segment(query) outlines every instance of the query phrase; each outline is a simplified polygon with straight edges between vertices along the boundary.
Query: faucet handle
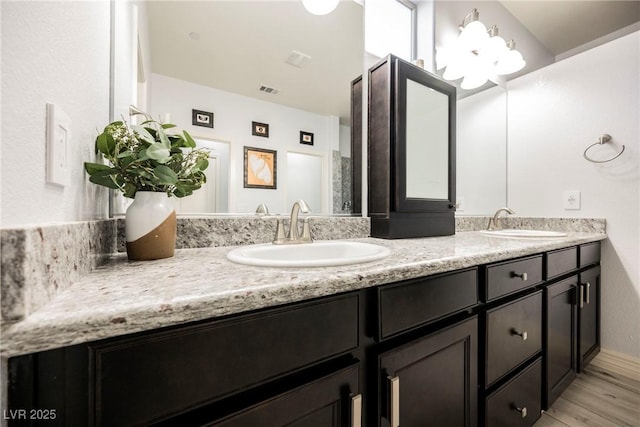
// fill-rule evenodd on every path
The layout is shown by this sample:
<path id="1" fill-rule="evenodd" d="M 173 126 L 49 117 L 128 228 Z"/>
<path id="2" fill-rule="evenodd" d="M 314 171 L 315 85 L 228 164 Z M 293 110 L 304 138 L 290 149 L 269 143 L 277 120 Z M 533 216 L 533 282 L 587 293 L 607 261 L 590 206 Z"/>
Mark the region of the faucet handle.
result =
<path id="1" fill-rule="evenodd" d="M 302 221 L 303 223 L 302 235 L 300 236 L 300 240 L 304 242 L 312 242 L 313 240 L 311 236 L 310 230 L 310 226 L 309 221 L 310 217 L 304 217 Z"/>
<path id="2" fill-rule="evenodd" d="M 276 230 L 274 240 L 271 242 L 274 244 L 281 244 L 285 243 L 286 239 L 285 233 L 284 229 L 283 218 L 279 217 L 280 216 L 275 216 L 276 222 Z"/>
<path id="3" fill-rule="evenodd" d="M 260 203 L 257 207 L 255 213 L 259 215 L 268 215 L 269 213 L 268 207 L 264 203 Z"/>

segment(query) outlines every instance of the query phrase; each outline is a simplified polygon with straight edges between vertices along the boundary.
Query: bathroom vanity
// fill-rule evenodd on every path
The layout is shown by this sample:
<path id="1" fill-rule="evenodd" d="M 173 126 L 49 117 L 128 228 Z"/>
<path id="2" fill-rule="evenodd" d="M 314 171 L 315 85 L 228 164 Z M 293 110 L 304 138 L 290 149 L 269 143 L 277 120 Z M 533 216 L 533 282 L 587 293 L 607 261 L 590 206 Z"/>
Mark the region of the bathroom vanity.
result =
<path id="1" fill-rule="evenodd" d="M 9 410 L 55 412 L 46 425 L 84 426 L 167 425 L 263 426 L 498 426 L 531 425 L 599 350 L 600 241 L 605 234 L 575 233 L 560 239 L 502 239 L 469 232 L 446 237 L 404 240 L 361 239 L 389 247 L 392 253 L 386 260 L 344 267 L 300 269 L 255 268 L 233 264 L 222 258 L 229 248 L 183 250 L 172 260 L 144 264 L 115 261 L 74 286 L 74 293 L 61 295 L 44 309 L 6 331 L 14 341 L 2 350 L 9 359 Z M 9 425 L 38 425 L 37 420 L 12 420 Z M 200 265 L 201 273 L 178 274 Z M 126 276 L 137 269 L 138 279 Z M 69 314 L 75 300 L 78 312 Z M 202 267 L 207 257 L 213 265 Z"/>

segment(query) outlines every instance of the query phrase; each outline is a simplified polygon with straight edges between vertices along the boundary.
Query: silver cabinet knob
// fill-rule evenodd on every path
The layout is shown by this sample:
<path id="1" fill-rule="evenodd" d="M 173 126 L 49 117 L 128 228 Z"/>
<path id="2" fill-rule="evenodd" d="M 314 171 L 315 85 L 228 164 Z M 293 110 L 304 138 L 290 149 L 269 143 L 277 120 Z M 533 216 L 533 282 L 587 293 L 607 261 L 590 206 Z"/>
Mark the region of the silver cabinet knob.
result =
<path id="1" fill-rule="evenodd" d="M 517 277 L 521 278 L 522 281 L 526 281 L 528 280 L 528 276 L 526 272 L 520 273 L 512 272 L 511 275 L 511 277 Z"/>
<path id="2" fill-rule="evenodd" d="M 514 335 L 520 336 L 523 341 L 526 341 L 528 337 L 528 333 L 526 331 L 520 332 L 516 331 L 518 330 L 513 329 L 512 332 L 513 336 Z"/>
<path id="3" fill-rule="evenodd" d="M 519 412 L 521 413 L 521 417 L 524 418 L 526 418 L 527 414 L 527 408 L 525 407 L 516 407 L 515 409 Z"/>

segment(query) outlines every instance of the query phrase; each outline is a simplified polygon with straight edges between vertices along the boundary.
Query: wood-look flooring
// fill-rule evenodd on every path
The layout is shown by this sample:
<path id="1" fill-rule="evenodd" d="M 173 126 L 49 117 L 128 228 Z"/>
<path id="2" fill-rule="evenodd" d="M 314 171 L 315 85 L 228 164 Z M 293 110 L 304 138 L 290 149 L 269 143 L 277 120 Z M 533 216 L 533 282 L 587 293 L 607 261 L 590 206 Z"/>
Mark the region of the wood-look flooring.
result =
<path id="1" fill-rule="evenodd" d="M 640 363 L 605 352 L 600 352 L 585 369 L 554 403 L 550 409 L 544 412 L 533 427 L 619 427 L 623 426 L 640 427 Z"/>

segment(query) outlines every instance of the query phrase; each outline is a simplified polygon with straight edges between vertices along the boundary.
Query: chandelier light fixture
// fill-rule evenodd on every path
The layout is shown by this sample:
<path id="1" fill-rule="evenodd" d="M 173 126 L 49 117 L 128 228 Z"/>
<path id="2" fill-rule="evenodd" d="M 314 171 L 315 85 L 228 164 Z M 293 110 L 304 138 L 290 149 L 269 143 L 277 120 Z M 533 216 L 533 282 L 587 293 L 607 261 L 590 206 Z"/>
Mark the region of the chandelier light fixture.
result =
<path id="1" fill-rule="evenodd" d="M 444 68 L 443 78 L 450 81 L 462 79 L 460 86 L 463 89 L 473 89 L 484 85 L 492 75 L 507 75 L 522 69 L 526 64 L 521 53 L 515 49 L 515 43 L 512 39 L 508 42 L 498 35 L 498 28 L 495 24 L 488 29 L 479 19 L 478 9 L 473 9 L 464 19 L 459 28 L 460 34 L 453 47 L 445 48 L 438 48 L 436 55 L 437 70 Z"/>

